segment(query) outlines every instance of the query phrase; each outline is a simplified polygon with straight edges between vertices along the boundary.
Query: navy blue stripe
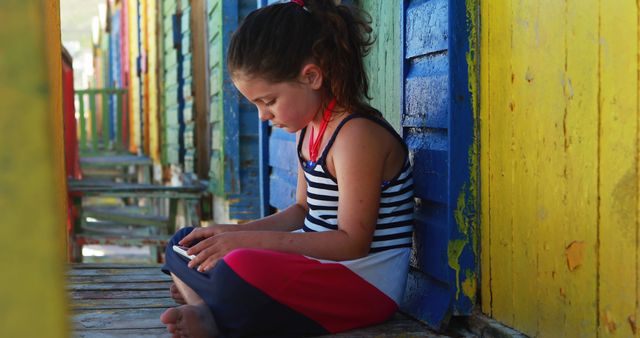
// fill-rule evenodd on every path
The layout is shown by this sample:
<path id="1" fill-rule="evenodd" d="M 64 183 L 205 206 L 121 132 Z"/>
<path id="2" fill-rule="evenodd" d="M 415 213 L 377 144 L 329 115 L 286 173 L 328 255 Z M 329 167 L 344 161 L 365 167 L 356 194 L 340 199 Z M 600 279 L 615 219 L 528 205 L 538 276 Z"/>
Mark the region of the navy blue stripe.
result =
<path id="1" fill-rule="evenodd" d="M 305 232 L 317 232 L 317 231 L 310 228 L 305 225 L 307 224 L 305 224 L 302 229 Z"/>
<path id="2" fill-rule="evenodd" d="M 305 166 L 305 172 L 310 175 L 323 178 L 332 179 L 332 176 L 328 175 L 326 172 L 322 172 L 311 169 L 310 169 Z"/>
<path id="3" fill-rule="evenodd" d="M 413 191 L 413 184 L 409 185 L 410 186 L 405 187 L 399 191 L 395 192 L 385 192 L 381 194 L 382 199 L 383 198 L 387 198 L 390 197 L 399 196 L 410 191 Z"/>
<path id="4" fill-rule="evenodd" d="M 309 188 L 310 187 L 312 187 L 318 189 L 322 189 L 334 191 L 338 191 L 338 186 L 335 184 L 331 185 L 327 184 L 318 183 L 310 181 L 308 181 Z"/>
<path id="5" fill-rule="evenodd" d="M 313 223 L 319 226 L 333 230 L 337 230 L 338 228 L 338 226 L 337 225 L 333 225 L 322 220 L 318 219 L 314 217 L 309 214 L 307 214 L 306 219 L 312 223 Z"/>
<path id="6" fill-rule="evenodd" d="M 410 196 L 410 197 L 400 200 L 392 202 L 381 202 L 379 205 L 380 208 L 394 207 L 399 206 L 406 204 L 412 203 L 413 201 L 413 196 Z"/>
<path id="7" fill-rule="evenodd" d="M 412 247 L 412 243 L 405 243 L 407 244 L 402 244 L 389 246 L 376 248 L 371 248 L 369 252 L 370 253 L 375 253 L 387 250 L 399 248 L 408 247 Z"/>
<path id="8" fill-rule="evenodd" d="M 406 238 L 411 238 L 412 236 L 412 231 L 407 231 L 409 232 L 405 232 L 394 234 L 382 235 L 373 237 L 373 241 L 384 241 L 397 239 Z"/>
<path id="9" fill-rule="evenodd" d="M 413 207 L 402 210 L 400 210 L 389 213 L 379 214 L 378 219 L 381 219 L 391 217 L 400 216 L 410 214 L 412 214 L 414 210 L 413 211 Z"/>
<path id="10" fill-rule="evenodd" d="M 337 210 L 337 206 L 323 206 L 315 205 L 307 201 L 307 206 L 308 204 L 309 209 L 319 211 L 326 211 L 328 210 L 335 211 Z"/>
<path id="11" fill-rule="evenodd" d="M 307 193 L 308 198 L 317 199 L 315 200 L 332 201 L 336 202 L 338 201 L 338 197 L 336 196 L 327 196 L 315 194 L 308 192 Z M 337 208 L 337 205 L 336 207 L 333 208 Z"/>
<path id="12" fill-rule="evenodd" d="M 413 225 L 413 218 L 409 220 L 400 221 L 396 222 L 392 222 L 384 224 L 379 224 L 376 226 L 376 230 L 379 229 L 388 229 L 396 227 L 400 227 Z"/>

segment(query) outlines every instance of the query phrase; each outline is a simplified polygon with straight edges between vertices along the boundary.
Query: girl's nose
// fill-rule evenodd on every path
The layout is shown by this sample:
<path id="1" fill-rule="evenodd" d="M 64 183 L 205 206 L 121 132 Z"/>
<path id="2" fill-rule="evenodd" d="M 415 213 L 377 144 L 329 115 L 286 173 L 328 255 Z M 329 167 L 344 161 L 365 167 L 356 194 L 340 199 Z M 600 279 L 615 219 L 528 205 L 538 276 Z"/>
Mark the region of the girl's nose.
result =
<path id="1" fill-rule="evenodd" d="M 259 107 L 258 111 L 260 120 L 263 121 L 265 121 L 270 120 L 273 116 L 273 114 L 272 114 L 265 109 L 260 109 Z"/>

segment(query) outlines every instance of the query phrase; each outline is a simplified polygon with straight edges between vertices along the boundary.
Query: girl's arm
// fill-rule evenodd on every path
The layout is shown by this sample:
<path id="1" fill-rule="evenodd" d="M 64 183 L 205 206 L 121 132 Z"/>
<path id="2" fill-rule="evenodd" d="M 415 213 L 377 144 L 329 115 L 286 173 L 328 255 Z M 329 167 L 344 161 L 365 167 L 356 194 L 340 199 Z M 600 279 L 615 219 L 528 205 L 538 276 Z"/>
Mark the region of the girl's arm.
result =
<path id="1" fill-rule="evenodd" d="M 367 128 L 365 123 L 372 123 L 362 119 L 352 121 L 342 129 L 332 149 L 332 155 L 339 187 L 338 221 L 339 227 L 336 231 L 296 233 L 261 231 L 244 232 L 228 232 L 206 239 L 189 249 L 188 253 L 198 256 L 188 264 L 192 267 L 199 266 L 200 270 L 205 271 L 213 267 L 217 261 L 227 253 L 237 248 L 260 248 L 301 254 L 321 259 L 336 260 L 348 260 L 360 258 L 368 254 L 377 220 L 385 159 L 388 153 L 383 150 L 389 147 L 383 143 L 385 138 Z M 299 195 L 301 190 L 302 183 L 298 190 Z"/>

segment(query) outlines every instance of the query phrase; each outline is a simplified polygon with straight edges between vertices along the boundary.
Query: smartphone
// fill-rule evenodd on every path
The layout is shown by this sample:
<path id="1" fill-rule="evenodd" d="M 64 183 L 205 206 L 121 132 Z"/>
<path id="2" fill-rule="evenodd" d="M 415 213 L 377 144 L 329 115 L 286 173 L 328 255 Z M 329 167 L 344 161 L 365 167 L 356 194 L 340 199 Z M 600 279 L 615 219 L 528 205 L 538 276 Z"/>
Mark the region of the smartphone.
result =
<path id="1" fill-rule="evenodd" d="M 177 245 L 173 245 L 173 250 L 177 253 L 190 260 L 194 259 L 197 256 L 193 255 L 188 255 L 187 253 L 188 247 L 179 246 Z"/>

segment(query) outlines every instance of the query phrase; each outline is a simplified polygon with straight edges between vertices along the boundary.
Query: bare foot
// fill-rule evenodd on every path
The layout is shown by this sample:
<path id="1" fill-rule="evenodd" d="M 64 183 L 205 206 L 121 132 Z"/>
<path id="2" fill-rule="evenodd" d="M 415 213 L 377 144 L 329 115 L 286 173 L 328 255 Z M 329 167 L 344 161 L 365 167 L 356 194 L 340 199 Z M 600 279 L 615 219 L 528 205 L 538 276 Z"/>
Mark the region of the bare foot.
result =
<path id="1" fill-rule="evenodd" d="M 173 334 L 173 337 L 188 338 L 206 338 L 218 336 L 218 330 L 213 315 L 205 303 L 200 305 L 184 305 L 177 307 L 168 309 L 162 314 L 160 318 L 163 323 L 167 325 L 168 331 Z"/>
<path id="2" fill-rule="evenodd" d="M 178 304 L 184 305 L 186 302 L 184 298 L 180 292 L 176 284 L 171 284 L 170 288 L 171 298 Z"/>

